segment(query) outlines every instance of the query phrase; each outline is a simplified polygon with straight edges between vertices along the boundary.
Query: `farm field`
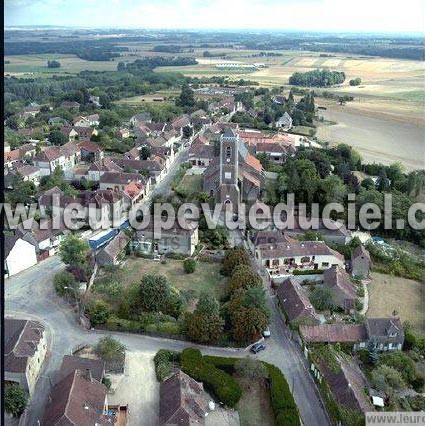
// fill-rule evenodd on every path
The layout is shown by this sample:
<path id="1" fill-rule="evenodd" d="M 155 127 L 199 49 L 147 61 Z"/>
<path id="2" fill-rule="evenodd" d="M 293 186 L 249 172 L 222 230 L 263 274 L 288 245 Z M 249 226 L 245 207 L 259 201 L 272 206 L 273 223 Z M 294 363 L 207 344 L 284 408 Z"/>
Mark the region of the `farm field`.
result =
<path id="1" fill-rule="evenodd" d="M 172 285 L 178 289 L 193 290 L 198 297 L 201 292 L 211 292 L 215 297 L 220 298 L 224 296 L 227 288 L 227 278 L 220 274 L 221 264 L 217 263 L 198 262 L 195 273 L 191 274 L 185 274 L 183 267 L 183 261 L 168 259 L 165 264 L 150 259 L 138 258 L 127 258 L 125 268 L 119 271 L 120 281 L 124 286 L 128 286 L 141 280 L 142 276 L 149 273 L 161 274 L 167 277 Z"/>
<path id="2" fill-rule="evenodd" d="M 335 103 L 328 106 L 326 111 L 320 111 L 320 115 L 327 119 L 338 123 L 334 125 L 319 125 L 317 129 L 317 137 L 322 141 L 327 141 L 333 144 L 344 142 L 352 146 L 358 150 L 366 162 L 380 162 L 386 164 L 400 162 L 405 166 L 406 170 L 421 169 L 425 168 L 425 121 L 412 115 L 402 120 L 398 117 L 393 117 L 391 113 L 380 113 L 376 110 L 363 109 L 354 102 L 342 107 Z"/>
<path id="3" fill-rule="evenodd" d="M 368 317 L 379 317 L 392 316 L 394 309 L 403 321 L 409 321 L 415 330 L 425 336 L 424 303 L 423 284 L 419 282 L 407 279 L 379 273 L 373 272 L 371 276 L 372 283 L 368 286 L 369 294 L 369 308 L 367 314 Z"/>

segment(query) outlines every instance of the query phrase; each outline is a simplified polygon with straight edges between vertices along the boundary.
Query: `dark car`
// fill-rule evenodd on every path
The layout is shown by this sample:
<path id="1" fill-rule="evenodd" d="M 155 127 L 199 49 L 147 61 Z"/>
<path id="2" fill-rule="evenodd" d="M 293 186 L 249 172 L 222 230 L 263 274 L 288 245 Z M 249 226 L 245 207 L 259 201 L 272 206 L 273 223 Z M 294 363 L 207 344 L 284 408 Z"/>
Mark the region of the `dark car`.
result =
<path id="1" fill-rule="evenodd" d="M 252 346 L 250 349 L 251 352 L 255 354 L 266 349 L 266 345 L 262 342 L 258 342 L 253 345 Z"/>

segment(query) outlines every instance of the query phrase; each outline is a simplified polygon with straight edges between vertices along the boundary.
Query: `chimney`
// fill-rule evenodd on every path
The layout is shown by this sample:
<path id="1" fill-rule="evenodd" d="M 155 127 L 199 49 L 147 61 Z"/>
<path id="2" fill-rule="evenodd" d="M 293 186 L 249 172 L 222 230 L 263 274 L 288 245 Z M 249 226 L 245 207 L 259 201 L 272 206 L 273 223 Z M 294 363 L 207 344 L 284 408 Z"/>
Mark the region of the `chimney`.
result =
<path id="1" fill-rule="evenodd" d="M 92 382 L 92 377 L 91 370 L 88 368 L 86 368 L 84 374 L 83 372 L 83 376 L 87 381 Z"/>

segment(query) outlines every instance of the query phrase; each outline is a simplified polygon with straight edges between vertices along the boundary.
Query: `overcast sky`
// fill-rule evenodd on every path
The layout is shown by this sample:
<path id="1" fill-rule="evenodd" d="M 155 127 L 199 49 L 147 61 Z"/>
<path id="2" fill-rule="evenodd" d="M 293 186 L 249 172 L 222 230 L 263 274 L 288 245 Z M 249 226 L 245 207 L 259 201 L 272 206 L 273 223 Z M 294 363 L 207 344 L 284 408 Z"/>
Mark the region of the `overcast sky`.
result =
<path id="1" fill-rule="evenodd" d="M 425 32 L 425 0 L 405 0 L 401 1 L 387 0 L 5 0 L 5 25 L 48 25 L 96 27 L 175 28 L 219 29 L 270 29 L 316 31 L 370 32 Z"/>

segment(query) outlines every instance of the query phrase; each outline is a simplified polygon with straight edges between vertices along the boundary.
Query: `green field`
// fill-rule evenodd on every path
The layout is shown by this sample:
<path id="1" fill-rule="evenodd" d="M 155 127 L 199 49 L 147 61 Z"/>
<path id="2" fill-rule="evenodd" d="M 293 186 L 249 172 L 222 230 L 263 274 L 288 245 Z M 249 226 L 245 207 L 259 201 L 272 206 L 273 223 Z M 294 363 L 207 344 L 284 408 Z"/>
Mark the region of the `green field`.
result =
<path id="1" fill-rule="evenodd" d="M 179 191 L 183 191 L 187 194 L 199 193 L 202 189 L 202 175 L 185 175 L 177 188 Z"/>

